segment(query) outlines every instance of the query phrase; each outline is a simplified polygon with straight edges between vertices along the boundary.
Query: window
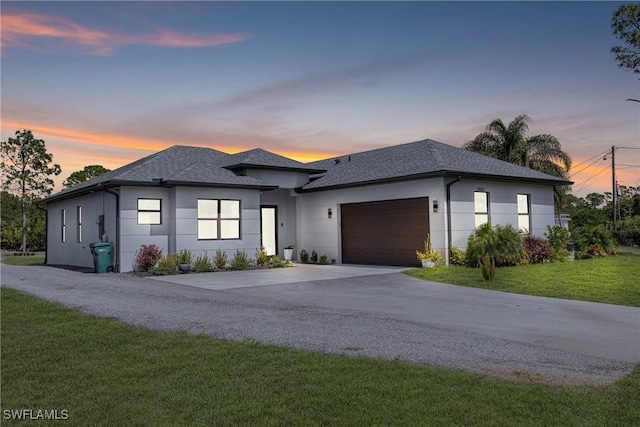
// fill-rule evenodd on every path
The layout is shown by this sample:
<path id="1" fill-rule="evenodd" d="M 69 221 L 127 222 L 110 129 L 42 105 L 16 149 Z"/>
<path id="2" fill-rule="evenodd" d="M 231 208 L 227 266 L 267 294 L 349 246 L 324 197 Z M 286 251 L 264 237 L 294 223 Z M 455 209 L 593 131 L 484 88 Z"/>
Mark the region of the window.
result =
<path id="1" fill-rule="evenodd" d="M 137 203 L 138 215 L 138 224 L 149 224 L 154 225 L 161 224 L 161 199 L 138 199 Z"/>
<path id="2" fill-rule="evenodd" d="M 202 240 L 221 239 L 240 239 L 240 200 L 234 200 L 198 199 L 198 239 Z"/>
<path id="3" fill-rule="evenodd" d="M 489 193 L 480 191 L 474 192 L 475 220 L 475 226 L 476 228 L 483 224 L 489 222 Z"/>
<path id="4" fill-rule="evenodd" d="M 82 207 L 78 205 L 77 210 L 77 241 L 81 243 L 82 241 Z"/>
<path id="5" fill-rule="evenodd" d="M 526 194 L 517 194 L 518 225 L 519 230 L 524 233 L 529 233 L 531 229 L 530 216 L 530 195 Z"/>
<path id="6" fill-rule="evenodd" d="M 62 243 L 66 243 L 66 210 L 62 208 L 61 213 L 61 239 Z"/>

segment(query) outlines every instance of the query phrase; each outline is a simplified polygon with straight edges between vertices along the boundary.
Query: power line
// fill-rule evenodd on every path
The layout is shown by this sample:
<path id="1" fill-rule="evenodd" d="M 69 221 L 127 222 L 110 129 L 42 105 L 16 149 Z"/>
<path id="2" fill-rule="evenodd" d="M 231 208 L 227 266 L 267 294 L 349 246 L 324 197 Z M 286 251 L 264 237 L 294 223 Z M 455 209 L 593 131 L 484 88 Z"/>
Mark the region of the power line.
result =
<path id="1" fill-rule="evenodd" d="M 607 169 L 604 169 L 602 170 L 594 175 L 593 175 L 585 181 L 578 186 L 580 187 L 575 190 L 576 191 L 580 191 L 584 189 L 585 185 L 598 176 L 607 171 Z"/>
<path id="2" fill-rule="evenodd" d="M 600 161 L 604 161 L 604 158 L 600 157 L 592 162 L 581 169 L 569 175 L 569 177 L 572 177 L 580 173 L 591 166 Z M 604 154 L 603 152 L 602 154 Z"/>
<path id="3" fill-rule="evenodd" d="M 602 156 L 607 154 L 611 151 L 610 150 L 606 150 L 578 164 L 574 165 L 571 166 L 574 168 L 575 168 L 594 159 L 598 157 L 602 157 Z"/>

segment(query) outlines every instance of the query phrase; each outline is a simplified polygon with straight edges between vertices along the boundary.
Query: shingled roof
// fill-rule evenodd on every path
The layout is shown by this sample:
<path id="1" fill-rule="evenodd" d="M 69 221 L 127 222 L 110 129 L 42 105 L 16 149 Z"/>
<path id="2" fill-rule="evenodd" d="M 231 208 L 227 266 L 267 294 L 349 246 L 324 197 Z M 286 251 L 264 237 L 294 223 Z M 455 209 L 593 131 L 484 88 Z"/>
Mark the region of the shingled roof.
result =
<path id="1" fill-rule="evenodd" d="M 367 151 L 309 163 L 310 167 L 326 169 L 326 172 L 302 187 L 299 191 L 315 191 L 385 182 L 443 176 L 457 176 L 507 180 L 536 182 L 554 185 L 569 185 L 570 181 L 527 168 L 519 166 L 466 150 L 427 139 L 420 141 Z"/>
<path id="2" fill-rule="evenodd" d="M 320 173 L 326 171 L 323 169 L 313 168 L 308 165 L 277 154 L 258 148 L 234 154 L 221 159 L 217 164 L 230 170 L 234 170 L 250 168 L 269 169 L 274 169 L 292 171 L 298 171 L 310 173 Z"/>
<path id="3" fill-rule="evenodd" d="M 220 162 L 231 156 L 223 152 L 208 148 L 181 146 L 174 146 L 149 156 L 52 195 L 44 200 L 48 202 L 89 191 L 98 187 L 105 187 L 121 185 L 157 185 L 162 182 L 166 184 L 211 185 L 234 187 L 272 189 L 275 187 L 255 178 L 237 175 L 231 171 L 220 166 Z"/>

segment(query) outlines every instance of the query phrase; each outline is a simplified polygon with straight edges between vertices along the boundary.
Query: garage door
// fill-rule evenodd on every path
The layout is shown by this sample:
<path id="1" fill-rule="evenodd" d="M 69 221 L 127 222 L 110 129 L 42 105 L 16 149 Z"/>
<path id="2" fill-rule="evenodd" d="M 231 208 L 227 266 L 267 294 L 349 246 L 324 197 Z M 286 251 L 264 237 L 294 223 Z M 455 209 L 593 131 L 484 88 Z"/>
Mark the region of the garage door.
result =
<path id="1" fill-rule="evenodd" d="M 426 236 L 429 232 L 429 198 L 416 198 L 349 204 L 341 204 L 342 263 L 408 266 L 414 266 L 419 265 L 414 252 L 418 249 L 423 249 Z"/>

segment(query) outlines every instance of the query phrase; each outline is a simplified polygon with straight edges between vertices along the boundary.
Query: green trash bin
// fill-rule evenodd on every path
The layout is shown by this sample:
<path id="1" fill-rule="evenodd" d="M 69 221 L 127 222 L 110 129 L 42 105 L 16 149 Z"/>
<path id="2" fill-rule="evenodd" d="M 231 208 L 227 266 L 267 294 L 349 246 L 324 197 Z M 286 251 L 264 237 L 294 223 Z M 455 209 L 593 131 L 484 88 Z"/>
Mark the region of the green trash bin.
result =
<path id="1" fill-rule="evenodd" d="M 106 273 L 111 265 L 111 260 L 112 242 L 96 242 L 90 244 L 91 252 L 93 256 L 94 264 L 96 273 Z"/>

